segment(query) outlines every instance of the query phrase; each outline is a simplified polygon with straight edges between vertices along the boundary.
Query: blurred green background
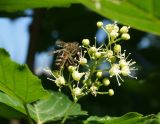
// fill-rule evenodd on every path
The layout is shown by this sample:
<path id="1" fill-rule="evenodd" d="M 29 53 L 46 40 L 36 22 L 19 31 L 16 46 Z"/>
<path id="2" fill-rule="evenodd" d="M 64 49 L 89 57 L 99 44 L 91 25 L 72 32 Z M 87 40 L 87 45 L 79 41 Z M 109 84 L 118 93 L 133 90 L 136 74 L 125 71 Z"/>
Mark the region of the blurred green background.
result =
<path id="1" fill-rule="evenodd" d="M 27 63 L 30 69 L 40 77 L 45 88 L 57 90 L 56 86 L 52 85 L 50 81 L 46 80 L 46 75 L 42 74 L 42 69 L 46 67 L 53 67 L 54 61 L 54 57 L 48 55 L 48 52 L 54 50 L 55 46 L 54 45 L 55 41 L 60 39 L 66 41 L 78 41 L 80 44 L 83 38 L 87 38 L 94 42 L 94 37 L 96 36 L 99 44 L 106 40 L 107 37 L 102 30 L 99 30 L 96 26 L 96 21 L 103 21 L 104 24 L 113 23 L 113 20 L 117 20 L 119 25 L 126 24 L 131 25 L 130 36 L 131 34 L 131 40 L 122 43 L 123 48 L 132 53 L 131 58 L 133 58 L 137 63 L 138 70 L 135 75 L 139 78 L 137 80 L 126 78 L 122 86 L 118 87 L 115 79 L 111 81 L 112 85 L 110 87 L 115 88 L 115 95 L 111 97 L 106 95 L 97 97 L 89 96 L 82 98 L 79 102 L 84 110 L 88 111 L 89 114 L 94 115 L 105 116 L 103 115 L 119 116 L 132 111 L 141 113 L 145 115 L 153 113 L 156 114 L 160 111 L 160 61 L 160 36 L 157 35 L 160 34 L 160 19 L 159 8 L 160 2 L 156 0 L 150 3 L 146 0 L 145 4 L 137 4 L 132 1 L 134 0 L 129 1 L 135 6 L 132 8 L 135 12 L 129 9 L 130 6 L 121 5 L 121 0 L 113 0 L 110 7 L 105 4 L 106 3 L 98 5 L 94 0 L 82 2 L 84 4 L 73 4 L 69 6 L 52 8 L 45 4 L 42 6 L 40 2 L 38 6 L 30 6 L 38 9 L 26 9 L 30 7 L 27 3 L 25 7 L 19 5 L 19 9 L 15 7 L 19 4 L 14 4 L 13 0 L 11 3 L 2 1 L 0 3 L 0 47 L 6 48 L 10 52 L 12 59 L 20 63 Z M 136 7 L 140 8 L 142 13 L 134 13 L 138 12 Z M 105 5 L 110 8 L 104 12 Z M 1 119 L 10 122 L 2 116 Z M 152 13 L 147 13 L 147 9 L 151 12 Z M 120 16 L 116 17 L 117 12 Z M 91 6 L 89 2 L 94 3 Z M 149 8 L 151 4 L 155 5 Z M 11 6 L 11 8 L 7 8 L 7 6 Z M 22 11 L 15 11 L 16 9 Z M 41 7 L 46 7 L 48 8 L 41 8 Z M 25 11 L 21 10 L 25 9 Z"/>

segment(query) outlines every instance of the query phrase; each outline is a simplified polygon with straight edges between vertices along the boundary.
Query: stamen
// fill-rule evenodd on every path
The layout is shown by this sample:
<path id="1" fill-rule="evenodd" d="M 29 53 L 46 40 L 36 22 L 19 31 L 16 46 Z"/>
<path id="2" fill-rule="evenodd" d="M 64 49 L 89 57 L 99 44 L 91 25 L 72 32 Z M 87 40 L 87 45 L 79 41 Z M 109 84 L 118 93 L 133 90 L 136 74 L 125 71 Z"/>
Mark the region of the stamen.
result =
<path id="1" fill-rule="evenodd" d="M 54 82 L 56 80 L 50 79 L 52 78 L 48 78 L 46 79 L 50 80 Z"/>
<path id="2" fill-rule="evenodd" d="M 132 54 L 130 53 L 129 53 L 126 58 L 125 60 L 127 60 L 127 58 Z M 132 60 L 131 58 L 130 62 Z"/>
<path id="3" fill-rule="evenodd" d="M 129 74 L 128 76 L 130 76 L 132 78 L 137 79 L 137 77 L 135 77 Z"/>
<path id="4" fill-rule="evenodd" d="M 124 81 L 119 74 L 117 75 L 121 80 L 123 83 Z"/>
<path id="5" fill-rule="evenodd" d="M 121 84 L 119 81 L 118 76 L 116 74 L 117 83 L 118 81 L 118 86 L 122 85 Z"/>
<path id="6" fill-rule="evenodd" d="M 133 62 L 132 62 L 129 64 L 130 66 L 136 63 L 134 60 Z"/>

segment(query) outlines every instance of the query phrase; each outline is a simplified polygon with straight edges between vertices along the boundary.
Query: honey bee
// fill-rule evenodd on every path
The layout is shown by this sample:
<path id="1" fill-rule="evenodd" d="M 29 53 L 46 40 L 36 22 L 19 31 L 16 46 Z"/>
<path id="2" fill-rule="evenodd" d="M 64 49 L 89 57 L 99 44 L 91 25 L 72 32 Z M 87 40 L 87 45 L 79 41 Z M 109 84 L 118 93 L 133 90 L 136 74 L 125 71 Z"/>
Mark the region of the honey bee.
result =
<path id="1" fill-rule="evenodd" d="M 81 49 L 78 42 L 69 42 L 57 41 L 56 44 L 60 49 L 57 50 L 52 53 L 55 54 L 56 52 L 57 56 L 55 62 L 55 67 L 58 71 L 59 70 L 65 66 L 74 65 L 76 65 L 80 57 Z"/>

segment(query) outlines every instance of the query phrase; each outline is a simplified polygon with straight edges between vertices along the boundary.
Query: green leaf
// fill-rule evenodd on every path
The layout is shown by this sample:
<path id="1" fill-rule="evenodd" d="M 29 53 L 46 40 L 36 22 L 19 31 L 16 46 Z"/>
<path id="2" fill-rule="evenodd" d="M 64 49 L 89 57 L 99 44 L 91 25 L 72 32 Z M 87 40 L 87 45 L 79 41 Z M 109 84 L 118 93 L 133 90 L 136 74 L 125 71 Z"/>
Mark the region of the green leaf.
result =
<path id="1" fill-rule="evenodd" d="M 79 0 L 79 2 L 80 2 L 87 7 L 103 16 L 119 22 L 126 25 L 130 25 L 130 26 L 135 28 L 141 30 L 154 33 L 160 35 L 160 8 L 160 1 L 158 0 L 100 0 L 100 4 L 102 6 L 98 9 L 97 7 L 96 9 L 96 2 L 94 2 L 91 0 Z"/>
<path id="2" fill-rule="evenodd" d="M 32 73 L 28 68 L 26 65 L 20 65 L 14 62 L 9 58 L 9 54 L 3 49 L 0 49 L 0 90 L 9 95 L 18 99 L 23 103 L 29 103 L 37 100 L 43 96 L 48 94 L 47 93 L 43 88 L 41 84 L 41 80 L 39 79 L 34 75 Z"/>
<path id="3" fill-rule="evenodd" d="M 55 93 L 51 93 L 49 97 L 47 98 L 42 99 L 35 104 L 34 103 L 34 108 L 30 109 L 34 114 L 34 118 L 36 118 L 37 123 L 44 123 L 49 121 L 53 121 L 60 120 L 65 116 L 67 115 L 67 117 L 70 116 L 72 116 L 84 115 L 88 114 L 84 111 L 82 111 L 80 105 L 76 103 L 71 102 L 68 98 L 61 93 L 57 93 L 53 92 Z"/>
<path id="4" fill-rule="evenodd" d="M 15 98 L 9 97 L 7 94 L 0 92 L 0 113 L 1 117 L 10 118 L 20 118 L 25 116 L 21 113 L 25 113 L 25 110 L 22 103 L 17 99 Z"/>
<path id="5" fill-rule="evenodd" d="M 0 0 L 0 10 L 10 11 L 14 11 L 27 9 L 32 8 L 40 8 L 44 7 L 48 8 L 53 7 L 67 7 L 72 3 L 76 3 L 76 0 Z"/>
<path id="6" fill-rule="evenodd" d="M 25 117 L 25 115 L 18 111 L 17 111 L 11 107 L 4 104 L 0 103 L 0 117 L 6 118 L 9 119 L 14 119 L 12 118 L 20 119 Z"/>
<path id="7" fill-rule="evenodd" d="M 62 93 L 58 93 L 54 92 L 55 93 L 50 93 L 50 95 L 48 95 L 34 104 L 27 104 L 31 118 L 35 120 L 38 123 L 43 123 L 51 121 L 61 120 L 63 117 L 67 115 L 67 117 L 74 116 L 82 115 L 86 115 L 87 113 L 84 111 L 82 111 L 80 105 L 76 103 L 75 105 L 72 101 L 71 101 L 64 95 Z M 13 117 L 23 117 L 23 114 L 26 114 L 23 104 L 17 99 L 15 98 L 13 98 L 4 93 L 0 92 L 0 103 L 4 103 L 2 104 L 0 104 L 0 108 L 2 108 L 0 111 L 0 115 L 3 115 L 3 117 L 8 117 L 6 118 Z M 68 109 L 71 107 L 72 107 L 70 110 Z M 4 114 L 1 112 L 5 112 Z M 8 106 L 3 106 L 6 105 Z"/>
<path id="8" fill-rule="evenodd" d="M 158 118 L 157 123 L 160 124 L 160 113 L 159 113 L 155 116 Z"/>
<path id="9" fill-rule="evenodd" d="M 129 113 L 128 113 L 120 117 L 112 117 L 108 116 L 102 117 L 92 116 L 87 119 L 84 123 L 85 124 L 152 124 L 150 123 L 156 124 L 160 124 L 159 119 L 157 116 L 152 114 L 153 115 L 144 116 L 141 114 L 135 112 L 131 112 Z"/>
<path id="10" fill-rule="evenodd" d="M 125 25 L 129 25 L 137 29 L 149 32 L 160 35 L 160 9 L 160 1 L 158 0 L 110 0 L 99 0 L 100 2 L 100 8 L 95 7 L 97 5 L 96 1 L 90 0 L 42 0 L 0 0 L 0 10 L 11 11 L 28 9 L 29 8 L 38 8 L 47 7 L 45 8 L 55 7 L 68 6 L 71 4 L 80 3 L 103 16 L 109 18 L 113 20 L 116 20 L 121 23 Z"/>
<path id="11" fill-rule="evenodd" d="M 0 104 L 0 107 L 7 115 L 8 111 L 4 109 L 8 107 L 8 108 L 12 107 L 10 115 L 8 115 L 12 117 L 16 112 L 20 115 L 21 113 L 26 114 L 26 109 L 25 111 L 24 105 L 26 105 L 29 111 L 29 113 L 31 117 L 32 118 L 39 123 L 42 123 L 47 122 L 52 120 L 53 121 L 62 119 L 65 115 L 67 117 L 69 116 L 84 115 L 87 113 L 83 111 L 81 111 L 80 105 L 75 103 L 71 102 L 67 97 L 60 93 L 49 93 L 43 89 L 40 79 L 39 79 L 31 73 L 26 65 L 20 65 L 10 60 L 9 55 L 4 49 L 0 49 L 0 90 L 4 92 L 0 92 L 0 103 L 4 104 Z M 28 103 L 35 102 L 33 101 L 37 101 L 36 103 L 32 104 L 26 104 Z"/>

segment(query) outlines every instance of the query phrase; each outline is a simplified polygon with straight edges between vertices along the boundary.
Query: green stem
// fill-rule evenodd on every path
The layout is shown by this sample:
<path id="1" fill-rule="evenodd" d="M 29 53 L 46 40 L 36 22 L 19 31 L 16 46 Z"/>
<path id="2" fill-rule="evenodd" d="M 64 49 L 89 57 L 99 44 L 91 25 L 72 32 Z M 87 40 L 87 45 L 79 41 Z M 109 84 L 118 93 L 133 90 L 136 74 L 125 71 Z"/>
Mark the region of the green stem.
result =
<path id="1" fill-rule="evenodd" d="M 28 118 L 29 124 L 33 124 L 33 122 L 31 116 L 30 116 L 28 108 L 26 103 L 23 104 L 24 107 Z"/>
<path id="2" fill-rule="evenodd" d="M 107 30 L 103 27 L 102 28 L 106 33 L 108 37 L 109 43 L 111 40 L 110 36 Z"/>
<path id="3" fill-rule="evenodd" d="M 61 120 L 61 124 L 65 124 L 64 123 L 68 117 L 68 114 L 72 108 L 73 108 L 76 103 L 75 100 L 71 106 L 70 106 L 66 112 L 64 117 L 62 121 Z"/>
<path id="4" fill-rule="evenodd" d="M 92 65 L 90 67 L 90 73 L 87 80 L 85 82 L 87 85 L 91 79 L 92 76 L 95 71 L 96 67 L 97 67 L 95 61 L 93 61 Z"/>
<path id="5" fill-rule="evenodd" d="M 112 43 L 115 43 L 122 40 L 122 38 L 119 38 L 117 39 Z"/>
<path id="6" fill-rule="evenodd" d="M 104 95 L 109 93 L 107 92 L 97 92 L 97 94 L 99 94 Z"/>

